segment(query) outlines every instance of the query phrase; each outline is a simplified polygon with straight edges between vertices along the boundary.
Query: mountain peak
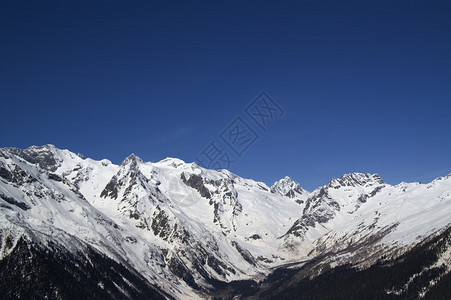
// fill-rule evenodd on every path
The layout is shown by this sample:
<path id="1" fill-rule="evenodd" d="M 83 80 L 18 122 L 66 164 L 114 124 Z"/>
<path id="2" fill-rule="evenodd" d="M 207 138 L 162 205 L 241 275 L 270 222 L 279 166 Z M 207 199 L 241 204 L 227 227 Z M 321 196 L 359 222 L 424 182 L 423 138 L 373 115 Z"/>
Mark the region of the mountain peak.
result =
<path id="1" fill-rule="evenodd" d="M 364 186 L 370 184 L 370 185 L 377 184 L 385 184 L 381 177 L 377 174 L 363 173 L 353 172 L 355 173 L 351 173 L 345 174 L 338 178 L 334 178 L 327 183 L 327 187 L 338 188 L 342 186 Z"/>
<path id="2" fill-rule="evenodd" d="M 285 176 L 285 177 L 274 183 L 271 188 L 271 192 L 274 193 L 291 198 L 295 198 L 296 197 L 304 194 L 307 193 L 300 185 L 300 184 L 290 177 L 289 176 Z"/>
<path id="3" fill-rule="evenodd" d="M 139 163 L 144 163 L 144 161 L 133 153 L 126 158 L 124 160 L 121 164 L 121 166 L 130 165 L 128 164 L 137 165 Z"/>
<path id="4" fill-rule="evenodd" d="M 186 162 L 180 159 L 171 157 L 168 157 L 158 162 L 158 164 L 164 165 L 166 166 L 170 166 L 176 168 L 182 165 L 185 165 L 186 163 Z"/>
<path id="5" fill-rule="evenodd" d="M 14 148 L 7 148 L 9 152 L 20 157 L 30 163 L 39 165 L 40 168 L 50 171 L 55 171 L 59 167 L 62 160 L 58 153 L 59 150 L 53 144 L 48 144 L 43 146 L 32 146 L 28 148 L 24 149 Z"/>
<path id="6" fill-rule="evenodd" d="M 51 144 L 44 144 L 46 145 L 38 146 L 34 146 L 36 145 L 31 146 L 28 148 L 26 149 L 44 149 L 53 150 L 58 148 L 55 145 Z"/>

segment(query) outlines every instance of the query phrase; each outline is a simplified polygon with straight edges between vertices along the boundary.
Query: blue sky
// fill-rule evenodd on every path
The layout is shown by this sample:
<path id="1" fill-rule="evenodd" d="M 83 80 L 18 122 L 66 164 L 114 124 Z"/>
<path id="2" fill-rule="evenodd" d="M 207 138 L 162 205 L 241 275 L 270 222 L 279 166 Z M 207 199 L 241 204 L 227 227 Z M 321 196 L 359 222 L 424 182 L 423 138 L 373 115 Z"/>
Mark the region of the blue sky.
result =
<path id="1" fill-rule="evenodd" d="M 189 2 L 155 1 L 7 1 L 0 3 L 0 95 L 1 107 L 0 146 L 25 147 L 50 143 L 96 159 L 108 158 L 118 164 L 132 152 L 147 161 L 157 161 L 169 156 L 192 162 L 212 141 L 235 161 L 230 167 L 231 172 L 271 184 L 287 174 L 311 190 L 342 174 L 355 171 L 378 173 L 389 183 L 396 184 L 402 181 L 428 181 L 451 172 L 451 3 L 447 1 L 196 1 Z M 238 116 L 259 136 L 239 157 L 222 143 L 220 136 Z M 283 110 L 283 115 L 268 121 L 264 132 L 246 115 L 245 109 L 262 91 L 266 91 Z"/>

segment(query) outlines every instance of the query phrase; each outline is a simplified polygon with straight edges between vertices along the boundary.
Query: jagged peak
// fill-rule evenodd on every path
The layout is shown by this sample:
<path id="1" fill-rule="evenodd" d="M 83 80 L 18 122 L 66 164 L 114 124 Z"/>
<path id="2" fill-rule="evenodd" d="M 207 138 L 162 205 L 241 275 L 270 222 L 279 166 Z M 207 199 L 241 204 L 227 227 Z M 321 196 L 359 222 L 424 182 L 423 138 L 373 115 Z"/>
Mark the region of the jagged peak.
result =
<path id="1" fill-rule="evenodd" d="M 273 187 L 283 184 L 298 184 L 295 180 L 288 176 L 285 176 L 285 177 L 275 182 L 272 186 Z"/>
<path id="2" fill-rule="evenodd" d="M 8 148 L 4 148 L 11 154 L 16 155 L 28 162 L 32 164 L 36 164 L 40 167 L 49 171 L 54 171 L 60 166 L 62 159 L 59 153 L 60 150 L 51 144 L 40 146 L 31 146 L 25 149 L 13 148 L 15 147 Z"/>
<path id="3" fill-rule="evenodd" d="M 126 158 L 124 160 L 121 164 L 121 166 L 125 166 L 130 164 L 135 165 L 137 165 L 139 163 L 144 163 L 144 161 L 133 153 Z"/>
<path id="4" fill-rule="evenodd" d="M 59 150 L 57 147 L 52 144 L 45 144 L 47 145 L 43 145 L 39 146 L 33 145 L 23 149 L 14 147 L 9 147 L 3 148 L 15 154 L 18 153 L 27 153 L 31 154 L 36 153 L 36 154 L 40 153 L 44 153 L 48 152 L 55 153 Z"/>
<path id="5" fill-rule="evenodd" d="M 286 176 L 282 179 L 278 181 L 291 182 L 296 182 L 294 183 L 298 184 L 293 178 L 289 176 Z"/>
<path id="6" fill-rule="evenodd" d="M 296 193 L 301 195 L 307 192 L 301 187 L 299 183 L 290 177 L 289 176 L 285 176 L 285 177 L 277 181 L 272 185 L 270 189 L 272 193 L 276 193 L 281 195 L 291 197 L 289 198 L 294 198 Z"/>
<path id="7" fill-rule="evenodd" d="M 364 186 L 370 183 L 375 184 L 385 184 L 381 177 L 377 174 L 363 173 L 354 172 L 352 173 L 345 174 L 338 178 L 334 178 L 326 185 L 327 187 L 338 188 L 342 186 Z"/>
<path id="8" fill-rule="evenodd" d="M 44 144 L 46 145 L 39 146 L 33 145 L 27 148 L 27 149 L 38 150 L 53 150 L 58 149 L 55 145 L 51 144 Z"/>

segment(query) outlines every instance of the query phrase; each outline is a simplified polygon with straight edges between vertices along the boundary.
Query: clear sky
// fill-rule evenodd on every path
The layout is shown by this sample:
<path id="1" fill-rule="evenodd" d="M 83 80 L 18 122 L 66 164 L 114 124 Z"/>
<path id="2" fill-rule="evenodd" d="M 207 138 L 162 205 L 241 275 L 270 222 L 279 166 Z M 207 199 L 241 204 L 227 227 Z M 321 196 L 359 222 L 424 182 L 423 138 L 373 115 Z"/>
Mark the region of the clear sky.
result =
<path id="1" fill-rule="evenodd" d="M 108 158 L 118 164 L 132 152 L 147 161 L 157 161 L 169 156 L 192 162 L 212 143 L 233 161 L 229 167 L 232 172 L 270 184 L 287 174 L 311 190 L 342 174 L 355 171 L 378 173 L 389 183 L 396 184 L 402 181 L 428 181 L 451 172 L 451 1 L 119 1 L 19 1 L 5 0 L 0 3 L 0 103 L 1 110 L 0 146 L 25 147 L 50 143 L 95 159 Z M 262 130 L 244 111 L 262 91 L 266 91 L 284 113 L 273 111 Z M 246 125 L 250 128 L 246 138 L 231 135 L 230 131 Z M 237 156 L 224 142 L 224 137 L 240 142 Z"/>

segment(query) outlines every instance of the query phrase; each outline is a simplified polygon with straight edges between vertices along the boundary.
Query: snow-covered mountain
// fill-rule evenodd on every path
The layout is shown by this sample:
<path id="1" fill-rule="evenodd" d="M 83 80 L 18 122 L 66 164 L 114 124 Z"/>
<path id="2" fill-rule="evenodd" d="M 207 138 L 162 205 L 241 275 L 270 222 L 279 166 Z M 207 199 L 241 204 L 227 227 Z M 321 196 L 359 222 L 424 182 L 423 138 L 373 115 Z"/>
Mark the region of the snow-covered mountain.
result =
<path id="1" fill-rule="evenodd" d="M 310 193 L 289 177 L 279 180 L 270 188 L 264 183 L 242 178 L 226 170 L 210 170 L 171 157 L 156 163 L 145 162 L 132 154 L 118 166 L 107 160 L 96 161 L 48 145 L 29 149 L 0 148 L 0 264 L 7 270 L 17 257 L 47 258 L 48 253 L 60 253 L 54 261 L 66 266 L 67 276 L 80 281 L 80 272 L 96 281 L 89 289 L 101 298 L 102 293 L 119 298 L 145 299 L 149 297 L 181 298 L 252 296 L 236 287 L 238 282 L 253 282 L 257 285 L 270 278 L 275 270 L 304 268 L 304 276 L 315 277 L 334 267 L 350 264 L 359 268 L 368 268 L 382 259 L 395 258 L 430 238 L 442 233 L 451 222 L 451 176 L 441 177 L 428 184 L 404 183 L 394 186 L 387 184 L 376 174 L 350 173 L 336 179 Z M 70 293 L 54 279 L 52 289 L 42 291 L 44 296 L 53 298 Z M 436 263 L 443 262 L 447 267 L 440 279 L 450 271 L 449 244 L 445 244 L 444 254 L 437 256 Z M 93 266 L 100 267 L 114 265 L 115 274 L 92 274 Z M 34 270 L 41 276 L 48 260 L 40 259 Z M 5 271 L 0 278 L 7 282 L 22 275 Z M 314 262 L 307 273 L 304 267 Z M 432 284 L 421 292 L 426 295 Z M 79 267 L 89 260 L 89 266 Z"/>
<path id="2" fill-rule="evenodd" d="M 287 175 L 285 178 L 281 179 L 273 184 L 271 188 L 271 192 L 274 193 L 294 199 L 298 204 L 303 204 L 309 193 L 300 186 L 301 185 Z"/>

